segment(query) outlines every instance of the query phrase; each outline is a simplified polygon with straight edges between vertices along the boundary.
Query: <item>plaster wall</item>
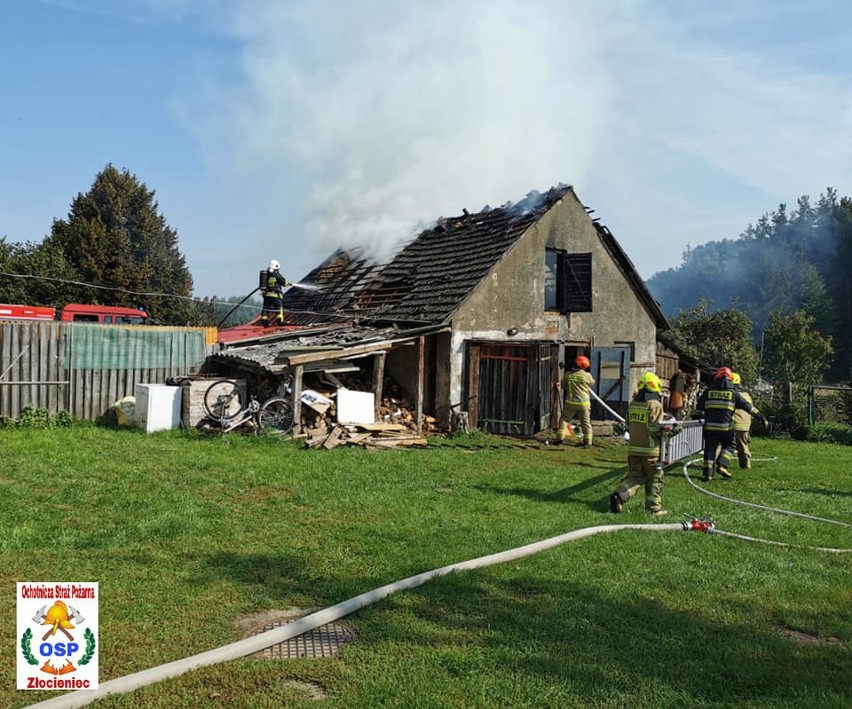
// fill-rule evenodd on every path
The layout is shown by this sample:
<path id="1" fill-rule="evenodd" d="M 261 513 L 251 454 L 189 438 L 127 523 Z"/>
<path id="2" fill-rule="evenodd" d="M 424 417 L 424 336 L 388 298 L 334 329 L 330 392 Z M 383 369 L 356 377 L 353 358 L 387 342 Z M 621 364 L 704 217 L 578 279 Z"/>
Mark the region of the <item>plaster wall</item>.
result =
<path id="1" fill-rule="evenodd" d="M 464 387 L 465 342 L 472 339 L 513 342 L 526 341 L 587 342 L 594 347 L 630 343 L 634 345 L 634 364 L 653 368 L 656 354 L 656 324 L 603 244 L 585 209 L 573 193 L 569 192 L 521 237 L 510 251 L 469 296 L 453 317 L 449 351 L 448 373 L 450 398 L 453 402 L 460 401 Z M 544 310 L 545 290 L 545 253 L 547 249 L 592 254 L 592 312 L 563 314 Z"/>

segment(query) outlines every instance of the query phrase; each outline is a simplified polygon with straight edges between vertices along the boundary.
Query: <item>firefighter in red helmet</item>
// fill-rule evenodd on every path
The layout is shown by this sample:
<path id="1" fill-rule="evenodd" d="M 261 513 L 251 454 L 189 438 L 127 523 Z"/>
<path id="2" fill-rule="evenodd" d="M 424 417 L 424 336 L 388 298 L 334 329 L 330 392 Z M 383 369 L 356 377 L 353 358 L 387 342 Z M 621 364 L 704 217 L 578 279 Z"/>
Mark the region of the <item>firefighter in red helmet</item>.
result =
<path id="1" fill-rule="evenodd" d="M 559 438 L 560 442 L 565 442 L 567 438 L 571 436 L 571 422 L 575 417 L 579 418 L 583 439 L 583 447 L 591 447 L 593 439 L 590 410 L 591 405 L 590 394 L 590 389 L 595 386 L 595 380 L 589 372 L 590 362 L 586 356 L 581 355 L 576 357 L 573 367 L 566 371 L 561 381 L 557 385 L 557 389 L 561 389 L 564 397 L 562 414 L 560 422 Z"/>
<path id="2" fill-rule="evenodd" d="M 704 427 L 703 481 L 709 481 L 716 474 L 725 479 L 729 479 L 733 476 L 728 468 L 735 449 L 734 414 L 736 410 L 741 409 L 760 419 L 765 418 L 759 411 L 734 385 L 734 372 L 728 367 L 721 367 L 715 372 L 713 384 L 698 398 L 697 411 L 704 414 Z"/>

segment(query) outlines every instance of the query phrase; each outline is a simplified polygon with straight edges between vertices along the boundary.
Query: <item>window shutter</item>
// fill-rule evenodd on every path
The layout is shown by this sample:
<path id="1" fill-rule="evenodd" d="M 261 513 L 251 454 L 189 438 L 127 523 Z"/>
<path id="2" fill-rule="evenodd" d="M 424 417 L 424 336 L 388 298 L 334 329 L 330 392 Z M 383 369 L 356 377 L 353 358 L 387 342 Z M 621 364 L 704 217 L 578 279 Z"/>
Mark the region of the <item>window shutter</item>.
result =
<path id="1" fill-rule="evenodd" d="M 558 295 L 559 308 L 563 312 L 592 312 L 592 253 L 583 254 L 560 254 L 560 273 Z"/>

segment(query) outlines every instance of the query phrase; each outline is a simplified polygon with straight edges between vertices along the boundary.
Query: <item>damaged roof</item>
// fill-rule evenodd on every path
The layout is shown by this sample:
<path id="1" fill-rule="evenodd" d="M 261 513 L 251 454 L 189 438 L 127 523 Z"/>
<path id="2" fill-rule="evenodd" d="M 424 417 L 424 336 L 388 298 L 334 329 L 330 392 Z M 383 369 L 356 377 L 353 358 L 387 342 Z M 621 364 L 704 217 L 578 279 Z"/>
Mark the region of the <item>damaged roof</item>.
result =
<path id="1" fill-rule="evenodd" d="M 319 286 L 321 290 L 291 289 L 285 294 L 283 305 L 292 324 L 305 324 L 355 318 L 378 322 L 445 323 L 469 294 L 522 235 L 572 188 L 562 183 L 544 193 L 530 192 L 524 200 L 494 208 L 487 206 L 477 213 L 439 219 L 433 227 L 424 231 L 386 264 L 379 264 L 369 258 L 362 250 L 338 251 L 308 274 L 300 283 Z"/>
<path id="2" fill-rule="evenodd" d="M 320 327 L 286 332 L 268 341 L 242 345 L 233 345 L 211 355 L 213 360 L 238 368 L 275 374 L 286 371 L 294 364 L 327 363 L 333 361 L 373 354 L 413 340 L 418 337 L 440 331 L 441 327 L 432 326 L 409 329 L 402 329 L 396 326 L 376 327 L 349 324 L 338 326 Z M 319 368 L 326 369 L 325 365 Z"/>
<path id="3" fill-rule="evenodd" d="M 498 208 L 485 207 L 478 213 L 438 219 L 434 226 L 422 232 L 386 263 L 379 263 L 362 248 L 337 251 L 301 280 L 302 287 L 292 288 L 285 293 L 283 303 L 288 325 L 353 322 L 428 324 L 446 323 L 466 298 L 533 224 L 537 221 L 569 192 L 576 197 L 571 186 L 560 184 L 543 193 L 532 191 L 519 203 L 507 203 Z M 667 329 L 669 324 L 659 305 L 650 293 L 632 263 L 609 229 L 590 217 L 603 246 L 618 266 L 639 300 L 660 329 Z"/>

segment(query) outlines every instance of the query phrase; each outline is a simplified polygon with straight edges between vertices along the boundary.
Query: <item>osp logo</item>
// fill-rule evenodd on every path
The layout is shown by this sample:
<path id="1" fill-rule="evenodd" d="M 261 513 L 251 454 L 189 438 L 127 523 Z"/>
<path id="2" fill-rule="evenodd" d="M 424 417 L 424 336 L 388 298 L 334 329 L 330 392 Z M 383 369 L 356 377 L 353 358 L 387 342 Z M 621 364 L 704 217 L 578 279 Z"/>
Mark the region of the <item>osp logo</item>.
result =
<path id="1" fill-rule="evenodd" d="M 17 660 L 17 689 L 51 689 L 60 690 L 96 689 L 98 685 L 98 583 L 18 583 L 17 610 L 17 626 L 19 641 L 19 652 Z"/>

